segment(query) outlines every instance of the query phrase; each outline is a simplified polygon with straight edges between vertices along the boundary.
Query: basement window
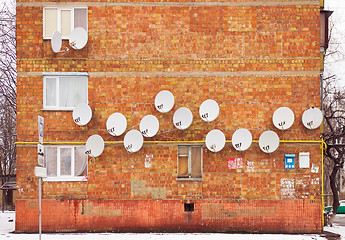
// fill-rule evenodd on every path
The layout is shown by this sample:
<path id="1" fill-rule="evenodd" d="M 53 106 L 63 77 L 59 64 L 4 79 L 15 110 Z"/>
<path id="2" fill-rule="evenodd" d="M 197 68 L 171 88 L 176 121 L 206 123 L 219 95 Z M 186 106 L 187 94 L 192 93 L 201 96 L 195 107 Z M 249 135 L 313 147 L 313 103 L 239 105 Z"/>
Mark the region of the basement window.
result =
<path id="1" fill-rule="evenodd" d="M 194 212 L 194 203 L 184 203 L 184 212 Z"/>
<path id="2" fill-rule="evenodd" d="M 186 145 L 182 146 L 178 146 L 178 180 L 202 180 L 202 146 Z"/>

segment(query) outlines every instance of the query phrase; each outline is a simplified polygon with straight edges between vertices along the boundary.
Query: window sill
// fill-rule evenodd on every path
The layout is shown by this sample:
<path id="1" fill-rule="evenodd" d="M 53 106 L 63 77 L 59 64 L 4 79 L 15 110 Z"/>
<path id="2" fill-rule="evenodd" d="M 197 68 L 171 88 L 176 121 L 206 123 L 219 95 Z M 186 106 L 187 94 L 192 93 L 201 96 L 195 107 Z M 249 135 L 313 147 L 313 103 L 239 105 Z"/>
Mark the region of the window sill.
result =
<path id="1" fill-rule="evenodd" d="M 87 177 L 86 179 L 83 175 L 83 177 L 51 177 L 43 178 L 43 182 L 74 182 L 78 181 L 83 182 L 87 182 Z"/>
<path id="2" fill-rule="evenodd" d="M 202 182 L 204 180 L 201 178 L 177 178 L 176 181 L 198 181 Z"/>

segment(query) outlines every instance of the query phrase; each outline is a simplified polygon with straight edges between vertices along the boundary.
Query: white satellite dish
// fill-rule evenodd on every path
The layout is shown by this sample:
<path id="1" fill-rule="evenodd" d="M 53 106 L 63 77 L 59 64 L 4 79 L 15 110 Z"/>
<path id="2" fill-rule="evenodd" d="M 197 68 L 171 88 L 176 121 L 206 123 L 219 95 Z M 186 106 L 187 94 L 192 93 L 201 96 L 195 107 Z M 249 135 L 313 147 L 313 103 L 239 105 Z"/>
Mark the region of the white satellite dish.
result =
<path id="1" fill-rule="evenodd" d="M 116 112 L 118 113 L 114 113 L 109 116 L 106 123 L 106 126 L 108 133 L 114 136 L 119 136 L 124 133 L 127 127 L 127 122 L 126 118 L 123 114 Z"/>
<path id="2" fill-rule="evenodd" d="M 210 99 L 206 100 L 200 105 L 199 111 L 199 114 L 203 121 L 209 122 L 213 121 L 218 117 L 219 113 L 219 107 L 218 103 L 214 100 Z"/>
<path id="3" fill-rule="evenodd" d="M 226 140 L 224 133 L 221 130 L 215 129 L 213 130 L 212 130 L 206 135 L 205 142 L 206 146 L 210 151 L 214 152 L 218 152 L 220 151 L 224 148 Z"/>
<path id="4" fill-rule="evenodd" d="M 103 138 L 99 135 L 96 134 L 89 137 L 86 142 L 86 154 L 92 157 L 97 157 L 101 155 L 104 149 L 104 143 Z"/>
<path id="5" fill-rule="evenodd" d="M 143 145 L 143 137 L 141 133 L 137 130 L 129 130 L 131 131 L 127 132 L 124 138 L 124 145 L 125 149 L 129 152 L 136 152 L 140 150 Z"/>
<path id="6" fill-rule="evenodd" d="M 277 128 L 281 130 L 286 130 L 290 128 L 293 125 L 294 121 L 294 114 L 292 110 L 290 108 L 286 107 L 280 107 L 274 112 L 273 117 L 273 123 L 275 126 Z"/>
<path id="7" fill-rule="evenodd" d="M 174 97 L 173 95 L 170 91 L 166 90 L 162 90 L 156 95 L 155 100 L 155 106 L 158 111 L 162 113 L 166 113 L 170 111 L 173 107 L 174 105 Z"/>
<path id="8" fill-rule="evenodd" d="M 69 38 L 69 45 L 73 48 L 78 50 L 84 48 L 87 43 L 88 39 L 88 35 L 86 30 L 85 29 L 81 27 L 78 27 L 73 30 L 72 30 L 71 34 Z"/>
<path id="9" fill-rule="evenodd" d="M 159 122 L 157 118 L 155 116 L 151 115 L 147 115 L 142 118 L 139 128 L 143 136 L 148 137 L 152 137 L 156 135 L 159 129 Z"/>
<path id="10" fill-rule="evenodd" d="M 262 133 L 259 138 L 259 146 L 262 151 L 266 153 L 272 153 L 275 151 L 276 151 L 279 146 L 279 136 L 274 132 L 269 130 Z"/>
<path id="11" fill-rule="evenodd" d="M 78 104 L 73 111 L 73 119 L 76 124 L 82 126 L 88 124 L 92 117 L 92 111 L 89 105 L 85 103 L 80 103 L 82 104 Z"/>
<path id="12" fill-rule="evenodd" d="M 59 31 L 55 31 L 52 35 L 51 41 L 51 45 L 53 52 L 57 53 L 60 52 L 62 45 L 62 40 L 61 33 Z"/>
<path id="13" fill-rule="evenodd" d="M 244 151 L 248 149 L 251 146 L 252 142 L 252 136 L 249 130 L 242 128 L 241 129 L 237 129 L 232 136 L 232 144 L 235 149 L 239 151 Z"/>
<path id="14" fill-rule="evenodd" d="M 182 107 L 175 111 L 175 112 L 173 116 L 173 122 L 175 127 L 181 130 L 187 129 L 191 124 L 193 120 L 193 116 L 191 111 L 187 108 L 186 107 Z"/>
<path id="15" fill-rule="evenodd" d="M 323 115 L 320 109 L 316 107 L 312 107 L 306 110 L 305 110 L 302 116 L 302 122 L 305 127 L 309 129 L 315 129 L 319 127 L 322 123 L 323 119 Z"/>

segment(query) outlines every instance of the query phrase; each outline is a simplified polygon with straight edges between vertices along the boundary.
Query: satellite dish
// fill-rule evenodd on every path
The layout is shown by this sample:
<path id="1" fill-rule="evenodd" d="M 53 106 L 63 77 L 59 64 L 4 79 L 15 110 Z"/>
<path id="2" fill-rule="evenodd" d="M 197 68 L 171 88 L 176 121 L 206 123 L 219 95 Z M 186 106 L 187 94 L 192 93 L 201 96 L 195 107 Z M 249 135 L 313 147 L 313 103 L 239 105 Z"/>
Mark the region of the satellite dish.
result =
<path id="1" fill-rule="evenodd" d="M 273 117 L 273 123 L 275 126 L 277 128 L 281 130 L 286 130 L 290 128 L 293 125 L 294 121 L 294 114 L 292 110 L 290 108 L 286 107 L 280 107 L 274 112 Z"/>
<path id="2" fill-rule="evenodd" d="M 302 116 L 302 122 L 305 127 L 309 129 L 315 129 L 319 127 L 322 123 L 323 119 L 323 115 L 320 109 L 316 107 L 312 107 L 306 110 L 305 110 Z"/>
<path id="3" fill-rule="evenodd" d="M 169 91 L 165 90 L 162 90 L 156 95 L 155 100 L 155 106 L 158 111 L 162 113 L 166 113 L 170 111 L 173 107 L 174 105 L 174 98 L 173 94 Z"/>
<path id="4" fill-rule="evenodd" d="M 88 124 L 92 117 L 92 111 L 89 105 L 85 103 L 80 103 L 82 104 L 78 104 L 73 111 L 73 119 L 76 124 L 82 126 Z"/>
<path id="5" fill-rule="evenodd" d="M 99 135 L 96 134 L 89 137 L 86 142 L 86 154 L 92 157 L 97 157 L 101 155 L 104 149 L 104 143 L 103 138 Z"/>
<path id="6" fill-rule="evenodd" d="M 114 136 L 119 136 L 124 133 L 127 127 L 127 122 L 126 118 L 123 114 L 119 113 L 112 113 L 108 118 L 106 124 L 106 126 L 108 133 Z"/>
<path id="7" fill-rule="evenodd" d="M 51 41 L 51 45 L 53 52 L 57 53 L 60 52 L 62 44 L 62 40 L 61 33 L 59 31 L 55 31 L 52 35 Z"/>
<path id="8" fill-rule="evenodd" d="M 210 151 L 214 152 L 218 152 L 222 150 L 224 148 L 226 140 L 224 133 L 220 130 L 216 129 L 212 130 L 206 135 L 205 141 L 206 145 L 206 146 Z"/>
<path id="9" fill-rule="evenodd" d="M 139 127 L 141 132 L 143 136 L 148 137 L 152 137 L 156 135 L 159 129 L 159 122 L 157 118 L 155 116 L 151 115 L 146 115 L 146 116 L 142 118 L 141 122 Z"/>
<path id="10" fill-rule="evenodd" d="M 191 124 L 193 120 L 193 116 L 191 111 L 187 108 L 186 107 L 182 107 L 175 111 L 175 112 L 173 116 L 173 122 L 176 128 L 180 129 L 181 130 L 187 129 Z"/>
<path id="11" fill-rule="evenodd" d="M 252 136 L 249 130 L 242 128 L 241 129 L 237 129 L 232 136 L 232 144 L 235 149 L 239 151 L 244 151 L 248 149 L 251 146 L 252 142 Z"/>
<path id="12" fill-rule="evenodd" d="M 131 131 L 127 132 L 124 138 L 124 146 L 128 152 L 136 152 L 140 150 L 143 145 L 143 137 L 141 133 L 137 130 L 129 130 Z"/>
<path id="13" fill-rule="evenodd" d="M 218 117 L 219 113 L 219 107 L 218 103 L 214 100 L 210 99 L 206 100 L 200 105 L 199 111 L 199 114 L 203 121 L 209 122 L 213 121 Z"/>
<path id="14" fill-rule="evenodd" d="M 72 30 L 71 34 L 69 38 L 69 45 L 73 48 L 78 50 L 84 48 L 87 43 L 88 39 L 88 35 L 85 29 L 81 27 L 78 27 L 73 30 Z"/>
<path id="15" fill-rule="evenodd" d="M 266 131 L 262 133 L 259 138 L 259 146 L 262 151 L 266 153 L 272 153 L 277 150 L 277 149 L 279 146 L 279 137 L 275 132 L 271 131 Z"/>

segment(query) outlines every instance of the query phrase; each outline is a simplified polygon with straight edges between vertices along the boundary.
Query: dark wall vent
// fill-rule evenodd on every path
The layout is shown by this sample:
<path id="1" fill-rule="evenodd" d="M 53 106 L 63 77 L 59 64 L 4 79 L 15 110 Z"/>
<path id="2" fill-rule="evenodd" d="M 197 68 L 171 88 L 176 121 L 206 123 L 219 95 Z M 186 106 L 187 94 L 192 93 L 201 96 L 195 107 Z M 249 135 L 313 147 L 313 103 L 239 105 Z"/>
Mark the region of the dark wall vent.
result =
<path id="1" fill-rule="evenodd" d="M 184 203 L 184 211 L 187 212 L 194 212 L 194 203 Z"/>

